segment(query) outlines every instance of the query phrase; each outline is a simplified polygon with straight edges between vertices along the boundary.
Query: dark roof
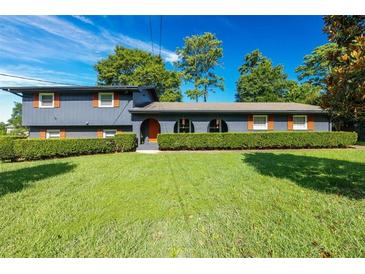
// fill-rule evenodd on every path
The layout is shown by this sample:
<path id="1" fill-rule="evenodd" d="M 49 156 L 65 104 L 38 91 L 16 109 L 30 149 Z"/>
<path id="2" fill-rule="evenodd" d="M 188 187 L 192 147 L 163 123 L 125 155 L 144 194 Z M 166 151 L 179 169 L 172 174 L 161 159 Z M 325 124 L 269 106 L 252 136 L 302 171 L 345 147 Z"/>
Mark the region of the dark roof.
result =
<path id="1" fill-rule="evenodd" d="M 24 93 L 45 92 L 78 92 L 101 91 L 130 91 L 149 90 L 156 101 L 158 101 L 158 97 L 155 88 L 146 86 L 140 86 L 116 85 L 114 86 L 31 86 L 9 87 L 0 87 L 0 90 L 2 90 L 13 93 L 19 95 L 18 93 Z"/>
<path id="2" fill-rule="evenodd" d="M 295 103 L 270 102 L 260 103 L 194 103 L 172 102 L 154 102 L 144 107 L 136 107 L 129 110 L 134 113 L 198 113 L 220 112 L 231 113 L 325 113 L 326 111 L 317 106 L 305 104 Z"/>
<path id="3" fill-rule="evenodd" d="M 46 91 L 97 91 L 124 90 L 129 90 L 150 89 L 155 89 L 152 87 L 146 87 L 130 86 L 125 85 L 121 86 L 31 86 L 9 87 L 0 87 L 0 89 L 7 91 L 20 92 Z"/>

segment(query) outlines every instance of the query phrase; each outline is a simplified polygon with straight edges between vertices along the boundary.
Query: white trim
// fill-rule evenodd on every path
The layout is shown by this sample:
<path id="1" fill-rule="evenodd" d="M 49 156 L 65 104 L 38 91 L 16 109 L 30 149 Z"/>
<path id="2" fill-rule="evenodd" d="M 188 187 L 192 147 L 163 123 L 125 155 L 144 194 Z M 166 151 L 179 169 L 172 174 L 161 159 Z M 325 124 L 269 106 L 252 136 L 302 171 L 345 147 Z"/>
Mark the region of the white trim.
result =
<path id="1" fill-rule="evenodd" d="M 268 115 L 253 115 L 253 130 L 268 130 Z M 260 117 L 265 117 L 266 122 L 265 124 L 265 128 L 255 128 L 255 118 L 260 118 L 258 117 L 262 118 Z"/>
<path id="2" fill-rule="evenodd" d="M 49 129 L 51 130 L 46 130 L 46 139 L 60 139 L 61 135 L 61 131 L 58 129 Z M 58 137 L 52 138 L 50 138 L 50 133 L 56 133 L 56 132 L 58 133 Z"/>
<path id="3" fill-rule="evenodd" d="M 39 108 L 54 108 L 54 103 L 55 97 L 54 93 L 39 93 L 39 99 L 38 97 L 39 103 Z M 52 106 L 43 106 L 42 103 L 42 96 L 44 96 L 45 95 L 52 95 Z"/>
<path id="4" fill-rule="evenodd" d="M 293 115 L 293 130 L 308 130 L 308 124 L 307 115 Z M 304 117 L 305 119 L 305 126 L 302 128 L 298 127 L 300 128 L 297 127 L 297 129 L 295 123 L 295 118 L 299 118 L 300 117 Z"/>
<path id="5" fill-rule="evenodd" d="M 99 92 L 98 95 L 98 107 L 101 108 L 110 108 L 114 107 L 114 92 Z M 102 106 L 101 103 L 101 95 L 112 95 L 112 104 L 110 105 L 104 106 L 106 105 Z"/>
<path id="6" fill-rule="evenodd" d="M 103 129 L 103 138 L 109 138 L 114 137 L 117 133 L 117 129 Z M 107 137 L 106 135 L 106 131 L 115 131 L 115 132 L 114 136 L 111 136 Z"/>

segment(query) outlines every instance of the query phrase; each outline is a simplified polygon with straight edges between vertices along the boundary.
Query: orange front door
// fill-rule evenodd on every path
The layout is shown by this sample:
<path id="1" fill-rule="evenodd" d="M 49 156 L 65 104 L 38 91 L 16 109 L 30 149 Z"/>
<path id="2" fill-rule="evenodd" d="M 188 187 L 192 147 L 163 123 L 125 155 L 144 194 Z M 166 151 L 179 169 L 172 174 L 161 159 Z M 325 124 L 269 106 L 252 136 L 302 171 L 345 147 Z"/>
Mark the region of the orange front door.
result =
<path id="1" fill-rule="evenodd" d="M 159 122 L 153 119 L 149 119 L 148 126 L 148 137 L 150 142 L 157 142 L 157 136 L 160 132 L 160 127 Z"/>

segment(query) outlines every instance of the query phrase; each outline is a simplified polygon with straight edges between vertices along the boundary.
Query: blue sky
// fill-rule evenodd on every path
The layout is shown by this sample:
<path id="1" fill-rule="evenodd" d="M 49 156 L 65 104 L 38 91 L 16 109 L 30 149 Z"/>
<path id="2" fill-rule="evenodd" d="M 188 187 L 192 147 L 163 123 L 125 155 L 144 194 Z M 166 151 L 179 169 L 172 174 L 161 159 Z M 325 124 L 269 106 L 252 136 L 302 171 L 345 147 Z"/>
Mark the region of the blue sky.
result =
<path id="1" fill-rule="evenodd" d="M 149 27 L 149 16 L 0 16 L 0 73 L 5 73 L 53 81 L 86 85 L 96 85 L 96 75 L 93 66 L 97 61 L 111 53 L 116 43 L 128 47 L 152 51 Z M 162 57 L 166 62 L 168 68 L 172 68 L 172 62 L 177 60 L 175 49 L 182 46 L 184 37 L 205 32 L 213 32 L 223 42 L 224 56 L 222 60 L 223 65 L 215 71 L 225 78 L 225 92 L 219 91 L 209 97 L 207 101 L 234 101 L 235 83 L 238 77 L 237 69 L 242 63 L 244 55 L 255 49 L 259 49 L 275 63 L 284 65 L 285 71 L 291 79 L 296 79 L 295 68 L 302 63 L 304 55 L 309 53 L 316 47 L 327 42 L 326 36 L 322 32 L 323 23 L 321 16 L 163 16 L 162 41 Z M 14 101 L 20 100 L 15 96 L 0 91 L 0 121 L 5 121 L 9 118 Z M 158 54 L 160 16 L 151 16 L 152 33 L 154 44 L 154 53 Z M 0 76 L 0 86 L 40 85 L 40 83 Z M 185 96 L 183 101 L 189 101 Z M 185 84 L 182 89 L 186 88 Z"/>

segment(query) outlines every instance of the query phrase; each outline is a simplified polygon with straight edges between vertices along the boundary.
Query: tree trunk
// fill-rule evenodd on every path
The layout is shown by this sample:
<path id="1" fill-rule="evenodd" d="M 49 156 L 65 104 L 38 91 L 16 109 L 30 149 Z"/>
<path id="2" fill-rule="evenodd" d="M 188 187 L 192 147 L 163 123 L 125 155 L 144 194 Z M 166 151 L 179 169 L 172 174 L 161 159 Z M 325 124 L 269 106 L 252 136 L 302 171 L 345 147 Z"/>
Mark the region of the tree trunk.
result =
<path id="1" fill-rule="evenodd" d="M 204 90 L 204 102 L 207 102 L 207 88 L 205 85 Z"/>

